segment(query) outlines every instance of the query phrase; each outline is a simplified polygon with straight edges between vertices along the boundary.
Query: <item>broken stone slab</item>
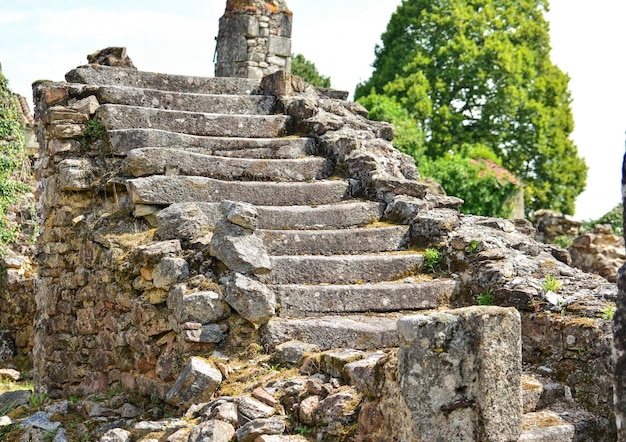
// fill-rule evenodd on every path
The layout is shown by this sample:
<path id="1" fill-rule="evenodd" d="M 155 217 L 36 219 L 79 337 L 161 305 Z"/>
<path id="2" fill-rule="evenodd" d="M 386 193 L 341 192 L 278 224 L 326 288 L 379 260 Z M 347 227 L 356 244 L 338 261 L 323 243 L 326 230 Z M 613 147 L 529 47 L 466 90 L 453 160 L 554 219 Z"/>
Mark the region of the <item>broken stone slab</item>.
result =
<path id="1" fill-rule="evenodd" d="M 539 412 L 525 414 L 522 419 L 524 430 L 519 438 L 519 442 L 570 442 L 574 440 L 575 430 L 575 426 L 565 421 L 557 414 L 548 410 L 544 410 Z"/>
<path id="2" fill-rule="evenodd" d="M 230 272 L 220 280 L 223 292 L 228 303 L 241 316 L 254 324 L 261 324 L 265 323 L 275 315 L 276 299 L 272 290 L 265 285 L 256 280 L 251 277 L 238 273 Z"/>
<path id="3" fill-rule="evenodd" d="M 276 98 L 272 96 L 262 95 L 226 95 L 189 93 L 136 88 L 125 86 L 103 86 L 96 89 L 96 97 L 101 104 L 121 104 L 171 110 L 182 110 L 196 112 L 209 112 L 225 114 L 244 114 L 267 115 L 274 113 Z"/>
<path id="4" fill-rule="evenodd" d="M 401 393 L 411 413 L 414 432 L 422 441 L 454 440 L 517 441 L 520 437 L 522 421 L 521 378 L 521 322 L 519 313 L 513 308 L 488 307 L 470 307 L 446 312 L 438 312 L 401 318 L 398 322 L 398 334 L 400 338 L 400 347 L 398 355 L 398 378 Z"/>
<path id="5" fill-rule="evenodd" d="M 334 204 L 323 204 L 312 206 L 303 205 L 277 206 L 257 206 L 256 208 L 259 213 L 259 221 L 258 228 L 280 230 L 288 228 L 295 229 L 316 229 L 323 228 L 336 229 L 363 226 L 378 220 L 381 214 L 382 207 L 381 203 L 366 201 L 350 200 L 338 202 Z"/>
<path id="6" fill-rule="evenodd" d="M 226 200 L 246 202 L 257 205 L 275 206 L 292 205 L 305 205 L 328 204 L 341 201 L 348 191 L 348 182 L 336 180 L 328 180 L 303 183 L 277 182 L 237 182 L 223 181 L 202 177 L 168 176 L 151 176 L 151 177 L 131 179 L 126 182 L 132 201 L 136 204 L 146 204 L 167 205 L 175 203 L 194 202 L 220 202 Z"/>
<path id="7" fill-rule="evenodd" d="M 262 239 L 268 252 L 273 255 L 293 255 L 314 253 L 327 255 L 334 254 L 349 254 L 394 251 L 404 249 L 406 243 L 405 236 L 407 232 L 407 227 L 403 226 L 354 229 L 312 230 L 264 230 L 256 232 Z"/>
<path id="8" fill-rule="evenodd" d="M 273 417 L 268 419 L 257 419 L 249 422 L 237 429 L 236 433 L 237 441 L 240 442 L 254 442 L 259 436 L 266 435 L 281 435 L 285 430 L 286 426 L 284 420 L 279 417 Z"/>
<path id="9" fill-rule="evenodd" d="M 146 147 L 160 147 L 225 157 L 234 157 L 288 159 L 293 159 L 311 155 L 315 148 L 315 141 L 311 138 L 286 137 L 278 138 L 247 138 L 213 137 L 200 136 L 147 128 L 108 130 L 106 139 L 109 150 L 115 155 L 126 156 L 130 150 Z"/>
<path id="10" fill-rule="evenodd" d="M 165 74 L 102 66 L 81 66 L 67 73 L 65 77 L 68 83 L 76 83 L 96 85 L 111 85 L 126 86 L 167 91 L 207 94 L 249 95 L 257 89 L 260 82 L 256 80 L 237 78 L 222 78 L 189 76 Z"/>
<path id="11" fill-rule="evenodd" d="M 222 375 L 218 369 L 204 359 L 197 357 L 192 357 L 178 377 L 175 383 L 166 395 L 166 401 L 174 405 L 186 405 L 187 407 L 193 403 L 207 402 L 219 386 L 222 381 Z"/>
<path id="12" fill-rule="evenodd" d="M 237 407 L 238 412 L 248 421 L 258 419 L 268 418 L 274 415 L 276 411 L 273 406 L 270 406 L 254 398 L 246 396 L 242 396 L 236 399 Z"/>
<path id="13" fill-rule="evenodd" d="M 363 358 L 346 364 L 343 369 L 349 383 L 355 387 L 357 391 L 365 396 L 373 398 L 382 396 L 382 390 L 384 383 L 384 376 L 382 364 L 388 357 L 387 353 L 381 351 L 377 351 L 372 353 L 366 353 Z"/>
<path id="14" fill-rule="evenodd" d="M 543 384 L 538 380 L 527 374 L 522 374 L 521 380 L 523 408 L 523 413 L 528 413 L 533 412 L 537 409 L 537 405 L 544 391 Z"/>
<path id="15" fill-rule="evenodd" d="M 59 428 L 61 424 L 60 422 L 50 422 L 50 414 L 45 412 L 39 411 L 33 415 L 25 418 L 20 422 L 20 427 L 32 427 L 41 429 L 45 431 L 53 431 Z"/>
<path id="16" fill-rule="evenodd" d="M 345 366 L 350 363 L 363 359 L 366 355 L 363 351 L 346 348 L 341 348 L 343 349 L 331 350 L 322 353 L 320 361 L 320 368 L 321 372 L 326 373 L 332 377 L 348 380 L 347 374 L 345 371 Z"/>
<path id="17" fill-rule="evenodd" d="M 266 275 L 259 275 L 260 281 L 269 284 L 308 284 L 325 283 L 336 284 L 393 281 L 417 274 L 421 271 L 424 259 L 421 254 L 381 254 L 366 255 L 345 255 L 323 256 L 310 255 L 294 256 L 270 256 L 272 272 Z"/>
<path id="18" fill-rule="evenodd" d="M 278 137 L 286 135 L 290 132 L 291 117 L 280 115 L 263 116 L 259 115 L 229 115 L 156 109 L 121 105 L 106 105 L 100 106 L 95 116 L 110 130 L 128 129 L 141 127 L 164 130 L 202 136 L 239 137 L 259 138 Z"/>
<path id="19" fill-rule="evenodd" d="M 240 226 L 227 222 L 220 222 L 216 227 L 210 243 L 210 251 L 211 255 L 218 259 L 232 271 L 240 273 L 252 273 L 257 274 L 268 273 L 272 268 L 270 259 L 264 247 L 262 240 L 251 231 Z"/>
<path id="20" fill-rule="evenodd" d="M 448 305 L 451 297 L 457 289 L 459 282 L 452 280 L 439 279 L 431 281 L 415 282 L 363 284 L 351 285 L 274 285 L 270 288 L 275 292 L 280 306 L 280 315 L 286 317 L 297 317 L 314 316 L 322 314 L 348 314 L 372 312 L 387 312 L 407 310 L 419 310 L 432 309 Z"/>
<path id="21" fill-rule="evenodd" d="M 290 319 L 274 318 L 261 328 L 261 332 L 265 341 L 272 346 L 292 340 L 296 340 L 316 345 L 322 350 L 328 350 L 334 348 L 350 348 L 360 350 L 365 350 L 395 347 L 399 344 L 396 325 L 397 317 L 361 316 L 353 315 L 349 316 L 328 316 L 315 318 L 297 319 Z"/>
<path id="22" fill-rule="evenodd" d="M 108 431 L 100 438 L 100 442 L 131 442 L 131 433 L 124 429 L 120 428 L 116 428 Z"/>
<path id="23" fill-rule="evenodd" d="M 253 205 L 245 203 L 229 201 L 224 201 L 221 206 L 222 211 L 225 215 L 227 220 L 231 223 L 250 230 L 254 230 L 257 228 L 258 218 L 258 213 L 256 209 Z"/>
<path id="24" fill-rule="evenodd" d="M 149 147 L 130 151 L 122 166 L 122 172 L 127 175 L 135 177 L 154 175 L 177 175 L 202 176 L 225 180 L 264 181 L 285 181 L 294 182 L 309 181 L 330 176 L 325 159 L 314 157 L 291 159 L 261 159 L 233 158 L 214 156 L 165 148 L 155 148 Z"/>
<path id="25" fill-rule="evenodd" d="M 230 442 L 235 435 L 235 428 L 229 423 L 219 420 L 209 420 L 193 427 L 189 435 L 188 442 Z"/>
<path id="26" fill-rule="evenodd" d="M 0 410 L 4 410 L 17 408 L 23 405 L 29 404 L 30 400 L 31 390 L 14 390 L 16 391 L 11 391 L 0 394 Z"/>

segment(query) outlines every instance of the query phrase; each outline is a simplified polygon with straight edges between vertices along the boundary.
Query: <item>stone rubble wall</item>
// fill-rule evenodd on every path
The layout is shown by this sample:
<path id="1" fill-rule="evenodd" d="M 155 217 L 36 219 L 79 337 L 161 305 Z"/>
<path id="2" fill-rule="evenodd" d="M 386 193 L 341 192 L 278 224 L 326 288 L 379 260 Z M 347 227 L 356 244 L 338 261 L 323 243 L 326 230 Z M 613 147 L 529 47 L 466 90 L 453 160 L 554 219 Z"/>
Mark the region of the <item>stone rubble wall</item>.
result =
<path id="1" fill-rule="evenodd" d="M 227 4 L 225 14 L 220 20 L 216 47 L 215 70 L 215 77 L 238 77 L 260 79 L 265 75 L 281 70 L 289 71 L 291 64 L 291 43 L 292 15 L 283 0 L 274 0 L 269 2 L 258 0 L 230 0 Z"/>

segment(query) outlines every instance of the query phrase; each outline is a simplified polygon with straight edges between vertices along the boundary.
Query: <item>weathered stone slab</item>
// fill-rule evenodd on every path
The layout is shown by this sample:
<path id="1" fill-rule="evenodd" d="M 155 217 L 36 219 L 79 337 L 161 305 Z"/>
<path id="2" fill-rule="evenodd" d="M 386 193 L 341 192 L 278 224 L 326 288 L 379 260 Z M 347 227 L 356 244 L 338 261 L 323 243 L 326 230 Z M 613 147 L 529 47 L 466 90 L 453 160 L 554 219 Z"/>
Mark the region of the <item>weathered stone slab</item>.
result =
<path id="1" fill-rule="evenodd" d="M 177 287 L 171 291 L 168 300 L 168 307 L 173 311 L 176 318 L 180 323 L 191 322 L 196 322 L 204 324 L 217 322 L 228 317 L 231 310 L 221 294 L 214 291 L 201 291 L 185 294 L 183 287 Z"/>
<path id="2" fill-rule="evenodd" d="M 97 89 L 96 96 L 101 104 L 119 104 L 173 110 L 182 110 L 194 112 L 207 112 L 225 114 L 242 114 L 269 115 L 273 113 L 277 99 L 273 96 L 259 95 L 215 95 L 195 93 L 186 93 L 119 86 L 105 86 Z"/>
<path id="3" fill-rule="evenodd" d="M 282 115 L 261 116 L 253 115 L 230 115 L 155 109 L 121 105 L 101 105 L 96 114 L 106 127 L 111 130 L 139 128 L 151 128 L 202 136 L 241 137 L 259 138 L 278 137 L 288 134 L 291 121 L 291 117 Z"/>
<path id="4" fill-rule="evenodd" d="M 133 177 L 139 177 L 153 175 L 178 175 L 201 176 L 224 180 L 267 181 L 309 181 L 327 177 L 331 174 L 325 158 L 313 157 L 293 159 L 262 159 L 232 158 L 206 155 L 198 153 L 159 148 L 143 148 L 132 150 L 128 155 L 122 166 L 122 172 Z"/>
<path id="5" fill-rule="evenodd" d="M 243 138 L 221 137 L 207 137 L 146 128 L 112 130 L 107 132 L 108 149 L 115 155 L 126 155 L 130 150 L 147 146 L 154 147 L 163 147 L 199 153 L 231 157 L 270 158 L 298 158 L 309 155 L 314 152 L 315 144 L 313 139 L 293 137 L 283 138 Z"/>
<path id="6" fill-rule="evenodd" d="M 414 432 L 423 441 L 453 440 L 458 441 L 518 441 L 521 431 L 522 418 L 521 381 L 521 320 L 517 310 L 497 307 L 470 307 L 462 309 L 405 317 L 398 321 L 398 332 L 400 339 L 400 348 L 398 356 L 398 374 L 401 393 L 411 413 Z"/>
<path id="7" fill-rule="evenodd" d="M 220 78 L 187 76 L 156 73 L 102 66 L 90 66 L 79 67 L 67 73 L 65 77 L 69 83 L 77 83 L 97 85 L 114 85 L 171 91 L 207 94 L 220 94 L 243 95 L 253 93 L 258 87 L 260 81 L 240 78 Z"/>
<path id="8" fill-rule="evenodd" d="M 231 424 L 220 420 L 210 420 L 194 427 L 189 434 L 189 442 L 228 442 L 232 440 L 235 435 L 235 429 Z"/>
<path id="9" fill-rule="evenodd" d="M 273 417 L 268 419 L 256 419 L 249 422 L 237 429 L 236 433 L 237 441 L 242 442 L 252 442 L 262 435 L 278 435 L 283 433 L 285 429 L 285 423 L 283 419 L 279 417 Z"/>
<path id="10" fill-rule="evenodd" d="M 332 283 L 336 284 L 391 281 L 400 279 L 420 272 L 423 262 L 423 255 L 417 254 L 390 254 L 356 255 L 316 256 L 311 255 L 293 256 L 271 256 L 272 272 L 267 275 L 261 275 L 261 281 L 270 284 L 301 284 Z"/>
<path id="11" fill-rule="evenodd" d="M 403 226 L 356 229 L 326 230 L 263 230 L 256 232 L 263 240 L 268 252 L 273 255 L 292 255 L 312 253 L 321 254 L 350 254 L 394 251 L 403 249 L 406 243 L 405 238 L 407 227 Z"/>
<path id="12" fill-rule="evenodd" d="M 222 380 L 222 376 L 219 370 L 214 367 L 205 360 L 197 357 L 192 357 L 177 379 L 175 383 L 167 394 L 166 399 L 168 402 L 178 406 L 183 405 L 188 405 L 195 403 L 207 402 L 219 386 Z"/>
<path id="13" fill-rule="evenodd" d="M 313 207 L 309 206 L 258 206 L 259 218 L 258 229 L 270 229 L 279 230 L 287 228 L 294 229 L 315 229 L 319 228 L 336 229 L 366 225 L 379 219 L 383 205 L 379 203 L 352 200 L 340 202 L 333 204 L 318 205 Z"/>
<path id="14" fill-rule="evenodd" d="M 534 413 L 528 413 L 523 416 L 523 426 L 524 430 L 519 439 L 520 442 L 570 442 L 574 439 L 575 433 L 575 429 L 574 425 L 570 424 L 565 421 L 557 414 L 551 411 L 542 411 Z"/>
<path id="15" fill-rule="evenodd" d="M 173 203 L 190 202 L 220 202 L 226 200 L 246 202 L 257 205 L 303 205 L 326 204 L 342 200 L 348 189 L 348 184 L 343 181 L 334 180 L 305 183 L 245 182 L 231 182 L 202 177 L 168 176 L 153 176 L 144 178 L 138 178 L 126 181 L 133 203 L 146 204 L 168 205 Z"/>
<path id="16" fill-rule="evenodd" d="M 388 312 L 408 310 L 434 309 L 448 304 L 451 296 L 456 289 L 458 282 L 451 280 L 434 280 L 425 282 L 411 283 L 389 283 L 346 285 L 277 285 L 271 286 L 277 297 L 281 307 L 280 315 L 284 317 L 298 317 L 313 316 L 323 314 L 348 314 L 372 312 Z"/>
<path id="17" fill-rule="evenodd" d="M 263 337 L 270 345 L 274 346 L 287 341 L 296 340 L 316 345 L 322 350 L 326 350 L 334 348 L 350 348 L 360 350 L 378 349 L 398 346 L 398 341 L 396 318 L 392 317 L 364 316 L 356 316 L 329 316 L 316 318 L 298 319 L 284 319 L 274 318 L 261 328 Z"/>

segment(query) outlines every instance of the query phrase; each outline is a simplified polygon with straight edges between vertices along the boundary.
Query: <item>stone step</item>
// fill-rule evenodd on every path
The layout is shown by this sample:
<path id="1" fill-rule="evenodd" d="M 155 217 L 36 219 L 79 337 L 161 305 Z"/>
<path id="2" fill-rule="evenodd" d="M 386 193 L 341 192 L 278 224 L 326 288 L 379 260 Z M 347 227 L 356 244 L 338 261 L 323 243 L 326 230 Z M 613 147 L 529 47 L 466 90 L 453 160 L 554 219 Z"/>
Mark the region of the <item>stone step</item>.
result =
<path id="1" fill-rule="evenodd" d="M 330 230 L 261 230 L 256 233 L 262 238 L 267 251 L 271 255 L 285 255 L 318 254 L 325 255 L 367 253 L 392 251 L 404 249 L 406 244 L 405 236 L 408 230 L 408 226 L 386 226 L 388 227 Z"/>
<path id="2" fill-rule="evenodd" d="M 167 91 L 206 94 L 218 94 L 241 95 L 251 94 L 257 91 L 260 81 L 241 78 L 220 78 L 189 76 L 156 73 L 124 68 L 119 68 L 103 66 L 90 65 L 79 67 L 67 73 L 65 77 L 67 82 L 94 85 L 114 85 Z"/>
<path id="3" fill-rule="evenodd" d="M 294 318 L 311 316 L 368 313 L 380 313 L 409 310 L 435 309 L 449 304 L 450 298 L 456 290 L 458 285 L 457 281 L 445 279 L 437 279 L 418 282 L 402 283 L 387 283 L 348 285 L 275 285 L 271 287 L 277 298 L 280 305 L 280 316 Z"/>
<path id="4" fill-rule="evenodd" d="M 115 155 L 123 156 L 133 149 L 150 146 L 155 147 L 165 147 L 179 150 L 183 150 L 210 155 L 215 155 L 233 157 L 268 158 L 281 159 L 298 158 L 312 154 L 315 149 L 315 141 L 311 138 L 288 137 L 276 138 L 245 138 L 223 137 L 210 137 L 193 135 L 154 129 L 139 128 L 135 129 L 112 130 L 107 132 L 107 145 L 111 153 Z"/>
<path id="5" fill-rule="evenodd" d="M 359 350 L 379 349 L 399 346 L 399 342 L 396 323 L 399 316 L 395 315 L 378 316 L 368 315 L 353 315 L 349 316 L 330 316 L 314 318 L 293 319 L 273 318 L 261 328 L 261 334 L 266 343 L 273 346 L 292 340 L 296 340 L 317 345 L 322 351 L 337 348 L 348 348 Z"/>
<path id="6" fill-rule="evenodd" d="M 295 159 L 262 159 L 232 158 L 207 155 L 170 149 L 150 147 L 132 150 L 127 157 L 122 165 L 122 172 L 128 176 L 139 177 L 153 175 L 177 175 L 200 176 L 226 180 L 265 181 L 283 181 L 296 182 L 309 181 L 328 178 L 332 172 L 332 165 L 325 159 L 318 157 L 310 157 Z"/>
<path id="7" fill-rule="evenodd" d="M 347 196 L 348 184 L 342 180 L 327 180 L 302 183 L 276 182 L 254 182 L 224 181 L 203 177 L 171 176 L 156 175 L 148 177 L 131 179 L 127 181 L 127 187 L 132 200 L 135 204 L 158 205 L 169 205 L 174 203 L 191 202 L 220 202 L 226 200 L 245 202 L 257 205 L 306 205 L 327 204 L 340 201 Z"/>
<path id="8" fill-rule="evenodd" d="M 317 229 L 340 229 L 367 225 L 379 219 L 385 204 L 375 202 L 350 200 L 337 203 L 313 206 L 302 205 L 296 206 L 256 206 L 259 214 L 258 228 L 280 230 L 288 228 L 296 230 Z"/>
<path id="9" fill-rule="evenodd" d="M 260 280 L 267 284 L 351 284 L 393 281 L 418 274 L 423 266 L 423 255 L 416 253 L 403 253 L 384 253 L 361 255 L 335 255 L 331 256 L 305 255 L 271 256 L 272 271 L 268 274 L 260 276 Z"/>
<path id="10" fill-rule="evenodd" d="M 162 109 L 227 114 L 269 115 L 274 113 L 277 99 L 273 96 L 259 95 L 223 95 L 175 92 L 136 88 L 123 86 L 104 86 L 96 89 L 95 94 L 101 104 L 119 104 Z"/>
<path id="11" fill-rule="evenodd" d="M 239 137 L 261 138 L 278 137 L 288 134 L 291 124 L 291 117 L 283 115 L 257 116 L 253 115 L 229 115 L 167 110 L 120 105 L 105 104 L 99 107 L 97 114 L 98 119 L 110 130 L 140 128 L 151 128 L 202 136 Z"/>

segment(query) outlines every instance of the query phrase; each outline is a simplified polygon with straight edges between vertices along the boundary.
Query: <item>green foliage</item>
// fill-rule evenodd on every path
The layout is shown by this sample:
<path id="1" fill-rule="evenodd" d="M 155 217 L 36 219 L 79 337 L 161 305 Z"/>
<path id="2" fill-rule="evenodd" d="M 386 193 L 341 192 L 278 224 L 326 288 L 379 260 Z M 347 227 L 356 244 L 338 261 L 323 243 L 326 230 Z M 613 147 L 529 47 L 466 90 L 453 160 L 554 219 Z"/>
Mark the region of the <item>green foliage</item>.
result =
<path id="1" fill-rule="evenodd" d="M 623 237 L 624 231 L 623 205 L 624 204 L 620 203 L 612 209 L 597 220 L 588 220 L 583 222 L 583 230 L 588 231 L 592 229 L 595 225 L 602 224 L 609 224 L 612 228 L 615 233 Z"/>
<path id="2" fill-rule="evenodd" d="M 32 408 L 37 409 L 39 409 L 47 399 L 48 395 L 44 393 L 40 394 L 32 393 L 29 397 L 29 401 Z"/>
<path id="3" fill-rule="evenodd" d="M 22 118 L 16 102 L 9 89 L 7 80 L 0 71 L 0 247 L 15 240 L 20 230 L 18 225 L 9 221 L 7 217 L 8 208 L 17 201 L 18 197 L 29 190 L 27 186 L 20 182 L 26 175 L 24 171 L 27 160 L 25 150 L 25 141 L 22 132 Z"/>
<path id="4" fill-rule="evenodd" d="M 296 54 L 291 56 L 291 73 L 304 79 L 308 83 L 314 86 L 326 88 L 331 88 L 331 81 L 330 77 L 323 76 L 318 71 L 314 63 L 308 60 L 301 54 Z"/>
<path id="5" fill-rule="evenodd" d="M 440 270 L 442 262 L 443 262 L 444 256 L 439 250 L 432 248 L 425 249 L 424 256 L 425 259 L 424 264 L 425 271 L 428 273 L 434 273 Z"/>
<path id="6" fill-rule="evenodd" d="M 553 243 L 564 249 L 568 248 L 573 244 L 574 238 L 569 237 L 564 235 L 560 235 L 556 237 L 555 237 L 553 241 Z"/>
<path id="7" fill-rule="evenodd" d="M 91 142 L 104 139 L 106 132 L 106 128 L 98 119 L 92 118 L 87 122 L 85 136 Z"/>
<path id="8" fill-rule="evenodd" d="M 519 191 L 519 187 L 508 176 L 500 174 L 488 161 L 476 160 L 458 155 L 445 155 L 444 157 L 431 161 L 424 161 L 421 165 L 420 170 L 423 175 L 432 177 L 442 185 L 448 194 L 456 196 L 464 200 L 460 210 L 464 213 L 485 216 L 491 216 L 507 218 L 512 215 L 512 197 Z"/>
<path id="9" fill-rule="evenodd" d="M 369 118 L 376 121 L 385 121 L 393 124 L 396 130 L 393 145 L 399 150 L 413 157 L 418 164 L 421 162 L 425 149 L 423 133 L 419 127 L 417 122 L 401 104 L 392 96 L 377 94 L 372 92 L 368 96 L 360 97 L 357 101 L 369 110 Z"/>
<path id="10" fill-rule="evenodd" d="M 551 291 L 555 293 L 557 293 L 560 289 L 562 285 L 561 281 L 560 281 L 556 278 L 550 275 L 546 275 L 546 279 L 542 285 L 543 288 L 545 292 Z"/>
<path id="11" fill-rule="evenodd" d="M 486 293 L 482 294 L 475 295 L 476 300 L 478 304 L 478 305 L 485 306 L 490 306 L 494 305 L 495 299 L 494 295 L 492 293 L 489 289 Z"/>
<path id="12" fill-rule="evenodd" d="M 303 426 L 296 426 L 294 429 L 295 432 L 299 434 L 304 436 L 308 435 L 312 433 L 312 430 L 305 425 L 301 425 Z"/>
<path id="13" fill-rule="evenodd" d="M 431 159 L 441 158 L 450 152 L 459 153 L 465 144 L 487 146 L 501 161 L 503 166 L 522 179 L 525 185 L 525 207 L 530 212 L 544 207 L 568 214 L 573 214 L 575 200 L 585 187 L 587 168 L 570 138 L 573 127 L 568 76 L 551 62 L 548 26 L 543 13 L 549 8 L 546 0 L 404 0 L 393 15 L 375 51 L 374 71 L 370 79 L 356 88 L 355 97 L 366 97 L 374 93 L 383 93 L 393 98 L 408 111 L 424 135 L 426 154 Z"/>
<path id="14" fill-rule="evenodd" d="M 604 309 L 603 309 L 602 313 L 598 314 L 598 318 L 599 317 L 606 320 L 613 320 L 616 310 L 616 305 L 614 304 L 610 304 Z"/>

